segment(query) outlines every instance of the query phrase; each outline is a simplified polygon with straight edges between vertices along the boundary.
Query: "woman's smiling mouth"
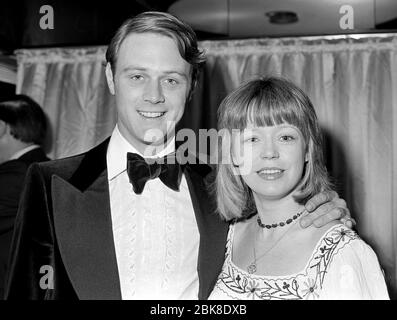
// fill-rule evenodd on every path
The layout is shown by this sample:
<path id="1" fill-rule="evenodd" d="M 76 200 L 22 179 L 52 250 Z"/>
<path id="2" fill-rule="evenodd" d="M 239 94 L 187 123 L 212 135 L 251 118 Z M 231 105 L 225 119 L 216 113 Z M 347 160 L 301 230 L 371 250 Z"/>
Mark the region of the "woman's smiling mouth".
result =
<path id="1" fill-rule="evenodd" d="M 264 168 L 256 172 L 262 178 L 266 180 L 274 180 L 280 178 L 283 174 L 285 170 L 278 168 Z"/>

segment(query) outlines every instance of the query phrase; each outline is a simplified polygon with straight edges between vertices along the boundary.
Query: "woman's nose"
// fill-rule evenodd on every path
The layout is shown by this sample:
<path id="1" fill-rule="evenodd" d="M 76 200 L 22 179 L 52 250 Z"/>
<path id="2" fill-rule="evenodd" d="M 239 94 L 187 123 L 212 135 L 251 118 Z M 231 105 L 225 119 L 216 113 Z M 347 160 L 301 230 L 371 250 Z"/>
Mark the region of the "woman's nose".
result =
<path id="1" fill-rule="evenodd" d="M 260 154 L 261 158 L 268 159 L 272 159 L 277 158 L 279 157 L 279 153 L 275 144 L 273 144 L 275 143 L 271 141 L 264 143 L 264 144 Z"/>

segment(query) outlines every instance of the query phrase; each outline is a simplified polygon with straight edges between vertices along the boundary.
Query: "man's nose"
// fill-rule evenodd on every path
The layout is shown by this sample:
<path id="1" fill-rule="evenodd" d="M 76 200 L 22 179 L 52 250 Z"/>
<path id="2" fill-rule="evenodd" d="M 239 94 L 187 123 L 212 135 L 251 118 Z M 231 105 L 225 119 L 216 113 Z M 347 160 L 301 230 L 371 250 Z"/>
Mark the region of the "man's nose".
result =
<path id="1" fill-rule="evenodd" d="M 161 85 L 158 80 L 154 80 L 152 81 L 151 81 L 146 85 L 143 97 L 145 101 L 155 104 L 164 102 L 165 100 L 163 92 Z"/>

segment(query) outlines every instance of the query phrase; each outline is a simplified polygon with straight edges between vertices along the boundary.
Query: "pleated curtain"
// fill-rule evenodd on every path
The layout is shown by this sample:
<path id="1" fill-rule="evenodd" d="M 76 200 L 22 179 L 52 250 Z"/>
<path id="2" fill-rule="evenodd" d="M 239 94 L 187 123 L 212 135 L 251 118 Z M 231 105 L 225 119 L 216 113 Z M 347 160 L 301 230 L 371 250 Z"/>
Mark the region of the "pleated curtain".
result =
<path id="1" fill-rule="evenodd" d="M 245 81 L 260 76 L 272 75 L 283 76 L 295 82 L 309 95 L 314 105 L 326 138 L 325 152 L 329 171 L 334 179 L 340 196 L 346 200 L 353 217 L 357 220 L 357 229 L 362 238 L 370 244 L 376 252 L 384 269 L 391 296 L 397 299 L 397 69 L 397 34 L 362 36 L 231 40 L 199 42 L 207 56 L 207 62 L 192 101 L 187 106 L 181 125 L 197 132 L 201 128 L 216 128 L 216 114 L 219 103 L 232 90 Z M 90 47 L 86 48 L 59 48 L 18 50 L 17 91 L 31 96 L 45 109 L 51 124 L 51 130 L 47 142 L 48 155 L 54 159 L 80 153 L 91 148 L 110 135 L 117 118 L 114 100 L 107 88 L 104 69 L 106 47 Z"/>

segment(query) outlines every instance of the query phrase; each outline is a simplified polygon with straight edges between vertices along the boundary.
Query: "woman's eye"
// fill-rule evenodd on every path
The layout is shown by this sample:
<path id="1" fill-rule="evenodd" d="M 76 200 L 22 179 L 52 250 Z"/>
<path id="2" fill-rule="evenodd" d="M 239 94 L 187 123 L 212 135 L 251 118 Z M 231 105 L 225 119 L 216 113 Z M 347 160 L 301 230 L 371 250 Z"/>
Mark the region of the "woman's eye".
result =
<path id="1" fill-rule="evenodd" d="M 245 140 L 247 142 L 257 142 L 258 140 L 258 138 L 256 137 L 250 137 Z"/>
<path id="2" fill-rule="evenodd" d="M 280 137 L 280 140 L 284 142 L 289 142 L 295 140 L 295 139 L 296 138 L 291 135 L 284 135 Z"/>

